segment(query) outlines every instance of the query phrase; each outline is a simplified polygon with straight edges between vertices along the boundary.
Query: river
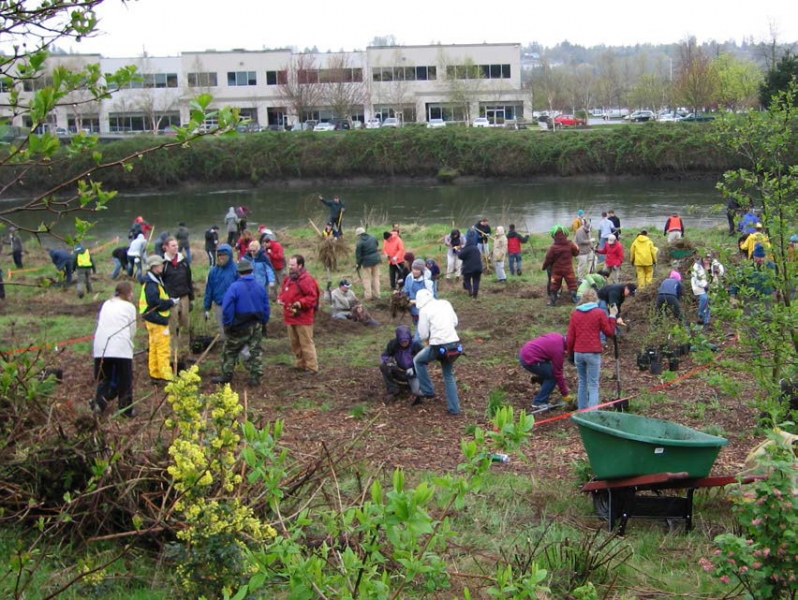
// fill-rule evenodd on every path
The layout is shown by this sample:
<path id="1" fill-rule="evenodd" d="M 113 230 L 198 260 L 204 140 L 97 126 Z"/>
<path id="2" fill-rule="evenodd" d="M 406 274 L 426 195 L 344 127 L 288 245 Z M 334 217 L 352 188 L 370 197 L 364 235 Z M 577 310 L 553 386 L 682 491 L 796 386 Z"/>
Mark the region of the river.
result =
<path id="1" fill-rule="evenodd" d="M 180 220 L 186 223 L 196 241 L 200 241 L 202 232 L 214 223 L 224 228 L 224 216 L 229 206 L 245 205 L 252 210 L 249 221 L 255 227 L 262 222 L 272 229 L 307 227 L 310 218 L 321 228 L 326 218 L 326 209 L 318 200 L 319 193 L 329 197 L 337 192 L 346 205 L 344 227 L 352 229 L 361 224 L 410 223 L 440 223 L 466 228 L 485 215 L 492 225 L 515 223 L 520 231 L 543 232 L 558 223 L 569 225 L 578 209 L 583 209 L 596 225 L 602 211 L 612 209 L 621 220 L 624 229 L 647 227 L 659 230 L 673 211 L 683 216 L 686 229 L 719 226 L 725 224 L 725 213 L 717 209 L 725 203 L 714 187 L 714 180 L 670 181 L 622 178 L 563 178 L 540 181 L 512 182 L 496 181 L 457 185 L 429 185 L 407 184 L 344 187 L 329 183 L 321 187 L 232 190 L 191 190 L 129 195 L 122 192 L 109 204 L 108 209 L 88 216 L 96 224 L 90 235 L 101 240 L 116 235 L 124 237 L 134 218 L 139 214 L 154 225 L 158 233 L 165 229 L 174 230 Z M 26 215 L 19 221 L 31 227 L 36 223 L 33 215 Z"/>

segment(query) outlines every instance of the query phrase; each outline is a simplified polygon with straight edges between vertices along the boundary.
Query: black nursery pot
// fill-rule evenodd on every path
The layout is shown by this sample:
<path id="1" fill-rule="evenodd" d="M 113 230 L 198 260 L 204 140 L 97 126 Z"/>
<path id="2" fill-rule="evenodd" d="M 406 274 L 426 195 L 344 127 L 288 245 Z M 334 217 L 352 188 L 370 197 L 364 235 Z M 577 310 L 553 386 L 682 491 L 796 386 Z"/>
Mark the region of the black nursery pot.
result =
<path id="1" fill-rule="evenodd" d="M 652 360 L 650 364 L 650 373 L 654 375 L 660 375 L 662 372 L 662 362 L 658 359 L 656 360 Z"/>
<path id="2" fill-rule="evenodd" d="M 671 371 L 678 371 L 680 362 L 678 358 L 671 358 L 669 361 L 668 370 Z"/>

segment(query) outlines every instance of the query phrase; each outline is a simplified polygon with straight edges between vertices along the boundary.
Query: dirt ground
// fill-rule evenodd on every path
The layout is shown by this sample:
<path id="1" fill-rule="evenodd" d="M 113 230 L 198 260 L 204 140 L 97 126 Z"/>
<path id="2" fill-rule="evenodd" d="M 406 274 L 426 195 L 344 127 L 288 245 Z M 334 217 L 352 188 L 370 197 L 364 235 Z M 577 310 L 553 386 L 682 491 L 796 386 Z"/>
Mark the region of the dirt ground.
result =
<path id="1" fill-rule="evenodd" d="M 485 427 L 487 399 L 492 390 L 502 390 L 508 403 L 517 410 L 527 409 L 537 389 L 515 358 L 524 340 L 519 337 L 526 324 L 542 321 L 558 322 L 564 332 L 572 305 L 561 298 L 558 308 L 546 308 L 543 287 L 515 280 L 505 285 L 486 281 L 479 300 L 471 300 L 454 284 L 442 283 L 458 314 L 461 329 L 490 332 L 479 337 L 463 336 L 466 354 L 454 364 L 463 413 L 459 418 L 447 415 L 439 367 L 430 367 L 438 398 L 413 407 L 409 397 L 386 400 L 376 354 L 372 366 L 352 366 L 335 359 L 335 349 L 355 341 L 365 331 L 361 324 L 332 320 L 326 312 L 318 315 L 315 330 L 316 345 L 326 357 L 318 376 L 302 376 L 289 364 L 275 364 L 274 356 L 290 356 L 284 328 L 278 316 L 270 321 L 264 385 L 257 389 L 246 388 L 243 375 L 232 386 L 239 392 L 251 418 L 260 424 L 280 418 L 286 421 L 283 440 L 297 459 L 317 455 L 323 442 L 334 449 L 358 439 L 357 458 L 383 467 L 437 472 L 453 470 L 461 460 L 459 441 L 473 424 Z M 689 356 L 682 357 L 676 380 L 636 406 L 636 399 L 662 385 L 663 378 L 638 369 L 635 357 L 642 347 L 651 294 L 640 293 L 624 305 L 622 313 L 632 325 L 619 341 L 622 397 L 630 397 L 631 411 L 697 428 L 711 424 L 719 426 L 731 443 L 721 451 L 712 474 L 733 474 L 741 470 L 746 454 L 758 442 L 751 434 L 755 411 L 745 403 L 748 393 L 727 397 L 707 383 L 704 373 L 718 373 L 717 359 L 735 338 L 719 326 L 709 335 L 720 347 L 715 361 L 702 368 Z M 510 462 L 493 467 L 571 486 L 576 483 L 573 462 L 586 457 L 578 433 L 567 412 L 557 411 L 539 416 L 530 445 L 524 449 L 527 459 L 515 455 Z M 87 413 L 93 389 L 89 359 L 68 346 L 49 358 L 52 364 L 64 369 L 64 383 L 57 388 L 54 406 L 67 419 Z M 121 419 L 105 420 L 107 426 L 125 433 L 144 428 L 160 428 L 168 409 L 163 388 L 149 382 L 145 351 L 135 357 L 135 398 L 140 399 L 133 421 Z M 409 324 L 409 316 L 392 318 L 387 300 L 370 305 L 372 315 L 380 324 L 381 347 L 391 338 L 396 324 Z M 52 302 L 31 301 L 24 308 L 33 314 L 96 314 L 100 302 L 71 306 L 53 306 Z M 601 402 L 618 397 L 612 342 L 602 355 Z M 219 348 L 214 348 L 202 363 L 203 374 L 218 374 Z M 522 299 L 512 305 L 525 307 L 512 315 L 493 308 L 500 300 Z M 575 396 L 576 374 L 572 366 L 566 364 L 566 378 Z M 753 389 L 744 372 L 725 373 L 742 382 L 746 391 Z"/>

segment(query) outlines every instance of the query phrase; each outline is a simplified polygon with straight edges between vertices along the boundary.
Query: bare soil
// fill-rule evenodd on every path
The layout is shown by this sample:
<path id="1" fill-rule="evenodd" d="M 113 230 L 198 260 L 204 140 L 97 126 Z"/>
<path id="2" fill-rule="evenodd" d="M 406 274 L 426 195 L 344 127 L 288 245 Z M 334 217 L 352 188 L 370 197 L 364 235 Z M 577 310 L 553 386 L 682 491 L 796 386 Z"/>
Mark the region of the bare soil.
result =
<path id="1" fill-rule="evenodd" d="M 298 459 L 318 454 L 322 443 L 335 449 L 360 436 L 358 458 L 383 467 L 436 472 L 453 470 L 461 460 L 460 441 L 471 425 L 486 426 L 487 397 L 498 388 L 516 410 L 527 409 L 537 389 L 516 359 L 525 326 L 535 322 L 560 322 L 556 330 L 564 331 L 572 305 L 561 298 L 558 308 L 546 308 L 542 286 L 514 281 L 504 285 L 487 281 L 479 300 L 471 300 L 454 284 L 441 283 L 457 311 L 462 329 L 491 332 L 480 337 L 463 337 L 466 353 L 455 365 L 463 416 L 453 417 L 446 413 L 439 368 L 430 367 L 438 398 L 413 407 L 409 396 L 388 401 L 377 365 L 378 352 L 371 366 L 352 366 L 328 357 L 317 376 L 298 374 L 291 364 L 275 364 L 269 354 L 290 355 L 284 328 L 278 317 L 269 324 L 269 346 L 265 379 L 260 389 L 247 388 L 242 374 L 233 382 L 253 420 L 263 423 L 277 419 L 285 420 L 284 441 Z M 746 401 L 754 387 L 745 372 L 727 372 L 723 374 L 744 384 L 745 393 L 730 398 L 706 383 L 705 372 L 718 372 L 717 360 L 700 367 L 691 355 L 682 357 L 677 379 L 663 388 L 663 378 L 638 369 L 635 358 L 643 344 L 652 295 L 641 292 L 623 306 L 624 318 L 632 325 L 619 340 L 622 397 L 630 397 L 631 411 L 701 429 L 711 423 L 720 427 L 730 442 L 721 452 L 712 474 L 734 474 L 742 469 L 745 456 L 757 442 L 752 432 L 756 414 Z M 529 460 L 515 459 L 497 468 L 571 486 L 576 483 L 573 462 L 586 457 L 578 433 L 567 412 L 557 411 L 540 416 L 530 444 L 524 451 Z M 64 371 L 64 381 L 53 400 L 53 409 L 68 420 L 88 414 L 88 400 L 94 394 L 90 359 L 66 346 L 47 360 Z M 135 357 L 135 398 L 140 399 L 134 420 L 114 419 L 108 427 L 123 432 L 160 429 L 168 408 L 162 387 L 149 382 L 146 351 Z M 364 325 L 331 319 L 323 311 L 316 319 L 315 340 L 319 350 L 344 347 L 364 334 Z M 99 301 L 79 305 L 57 304 L 45 298 L 27 302 L 24 311 L 42 316 L 97 313 Z M 601 402 L 618 397 L 612 342 L 602 355 Z M 396 324 L 409 324 L 409 316 L 392 319 L 386 299 L 369 306 L 373 317 L 381 323 L 381 347 L 391 338 Z M 498 300 L 512 297 L 526 300 L 522 313 L 510 314 L 494 309 Z M 720 347 L 717 357 L 736 340 L 719 325 L 709 334 Z M 218 348 L 214 348 L 202 362 L 202 373 L 218 374 Z M 655 405 L 647 401 L 636 406 L 636 397 L 653 390 L 661 391 Z M 566 378 L 575 396 L 576 370 L 566 365 Z M 23 309 L 8 304 L 4 310 Z M 696 405 L 707 404 L 703 413 Z"/>

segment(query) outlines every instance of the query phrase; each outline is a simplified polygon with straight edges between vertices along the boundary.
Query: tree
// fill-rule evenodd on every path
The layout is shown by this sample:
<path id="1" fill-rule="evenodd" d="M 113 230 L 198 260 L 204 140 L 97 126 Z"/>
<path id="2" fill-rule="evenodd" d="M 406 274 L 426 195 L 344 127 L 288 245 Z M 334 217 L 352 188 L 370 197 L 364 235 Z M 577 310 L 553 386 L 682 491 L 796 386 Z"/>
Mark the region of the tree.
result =
<path id="1" fill-rule="evenodd" d="M 446 94 L 451 104 L 461 112 L 455 118 L 461 116 L 466 123 L 470 123 L 472 119 L 472 107 L 477 101 L 480 94 L 484 87 L 485 76 L 481 68 L 469 57 L 453 62 L 441 52 L 438 61 L 438 81 L 446 87 Z"/>
<path id="2" fill-rule="evenodd" d="M 768 231 L 771 256 L 775 269 L 761 269 L 757 275 L 751 266 L 742 267 L 728 276 L 728 282 L 743 289 L 753 275 L 775 289 L 775 294 L 748 299 L 741 293 L 743 309 L 733 305 L 720 317 L 737 324 L 745 334 L 740 336 L 740 341 L 750 353 L 746 355 L 747 366 L 755 375 L 760 386 L 772 400 L 770 407 L 777 423 L 785 418 L 785 406 L 777 401 L 780 393 L 778 383 L 781 377 L 796 377 L 795 357 L 798 352 L 798 330 L 794 298 L 794 287 L 797 275 L 795 257 L 790 255 L 789 240 L 798 219 L 798 168 L 795 154 L 798 143 L 798 82 L 793 81 L 786 91 L 780 93 L 766 114 L 750 113 L 739 119 L 721 121 L 717 135 L 718 143 L 734 152 L 744 164 L 743 168 L 726 173 L 718 188 L 725 196 L 735 198 L 740 206 L 760 204 L 761 220 Z"/>
<path id="3" fill-rule="evenodd" d="M 292 56 L 290 63 L 283 68 L 286 77 L 278 86 L 278 92 L 289 108 L 296 116 L 297 122 L 301 123 L 307 119 L 307 114 L 318 107 L 322 97 L 322 88 L 319 84 L 318 71 L 314 54 L 302 53 Z"/>
<path id="4" fill-rule="evenodd" d="M 611 48 L 601 55 L 598 67 L 598 89 L 599 99 L 605 107 L 621 107 L 624 101 L 624 91 L 621 74 L 616 55 Z"/>
<path id="5" fill-rule="evenodd" d="M 539 96 L 545 100 L 547 110 L 551 112 L 556 108 L 565 106 L 566 100 L 564 96 L 565 83 L 562 71 L 553 69 L 551 64 L 547 58 L 541 58 L 541 68 L 537 71 L 532 83 L 539 91 Z"/>
<path id="6" fill-rule="evenodd" d="M 761 71 L 756 64 L 750 61 L 737 59 L 729 54 L 724 53 L 713 59 L 713 68 L 717 75 L 718 81 L 718 102 L 729 110 L 734 110 L 745 107 L 754 107 L 757 103 L 757 95 L 763 79 Z"/>
<path id="7" fill-rule="evenodd" d="M 322 97 L 326 105 L 330 107 L 335 117 L 340 118 L 350 118 L 363 107 L 367 97 L 366 88 L 363 78 L 363 68 L 350 66 L 348 54 L 339 54 L 328 58 L 327 67 L 324 71 L 325 78 L 322 84 Z"/>
<path id="8" fill-rule="evenodd" d="M 697 45 L 696 38 L 691 36 L 682 42 L 679 47 L 679 74 L 677 82 L 677 95 L 681 102 L 690 107 L 695 114 L 701 109 L 713 103 L 716 99 L 718 83 L 717 76 L 710 60 L 702 49 Z"/>
<path id="9" fill-rule="evenodd" d="M 24 201 L 0 209 L 0 226 L 12 226 L 35 235 L 46 233 L 60 237 L 53 229 L 61 218 L 68 214 L 102 209 L 116 193 L 103 190 L 101 184 L 91 179 L 91 175 L 100 169 L 117 168 L 133 169 L 132 158 L 163 148 L 187 143 L 197 135 L 192 133 L 209 114 L 210 96 L 196 98 L 191 105 L 191 123 L 178 130 L 176 137 L 167 142 L 111 162 L 104 162 L 97 137 L 80 132 L 70 140 L 68 152 L 63 152 L 60 140 L 46 126 L 59 106 L 74 111 L 76 126 L 80 123 L 83 108 L 102 99 L 110 98 L 116 89 L 124 88 L 137 76 L 135 66 L 124 67 L 112 74 L 101 74 L 100 64 L 88 64 L 72 69 L 61 60 L 49 60 L 49 50 L 59 40 L 78 40 L 94 34 L 98 23 L 94 10 L 103 0 L 49 0 L 33 6 L 31 2 L 16 0 L 0 3 L 0 35 L 13 43 L 13 52 L 0 57 L 0 82 L 7 95 L 7 104 L 0 108 L 0 129 L 6 130 L 8 142 L 0 155 L 0 171 L 3 183 L 0 196 L 12 194 L 23 197 Z M 65 160 L 71 155 L 87 153 L 93 158 L 93 166 L 66 181 L 57 183 L 43 193 L 30 195 L 19 185 L 28 175 L 48 166 L 54 160 Z M 41 214 L 41 224 L 35 229 L 20 226 L 15 217 L 26 211 Z M 222 108 L 216 114 L 222 130 L 229 130 L 237 121 L 237 112 Z M 75 235 L 65 235 L 68 241 L 81 238 L 92 224 L 75 216 Z M 23 126 L 11 127 L 12 121 Z"/>
<path id="10" fill-rule="evenodd" d="M 775 63 L 774 67 L 767 72 L 764 82 L 761 84 L 759 92 L 759 100 L 762 105 L 769 108 L 774 97 L 780 92 L 786 91 L 792 83 L 798 80 L 798 55 L 793 54 L 788 51 Z M 784 100 L 790 99 L 790 95 L 780 97 Z"/>

